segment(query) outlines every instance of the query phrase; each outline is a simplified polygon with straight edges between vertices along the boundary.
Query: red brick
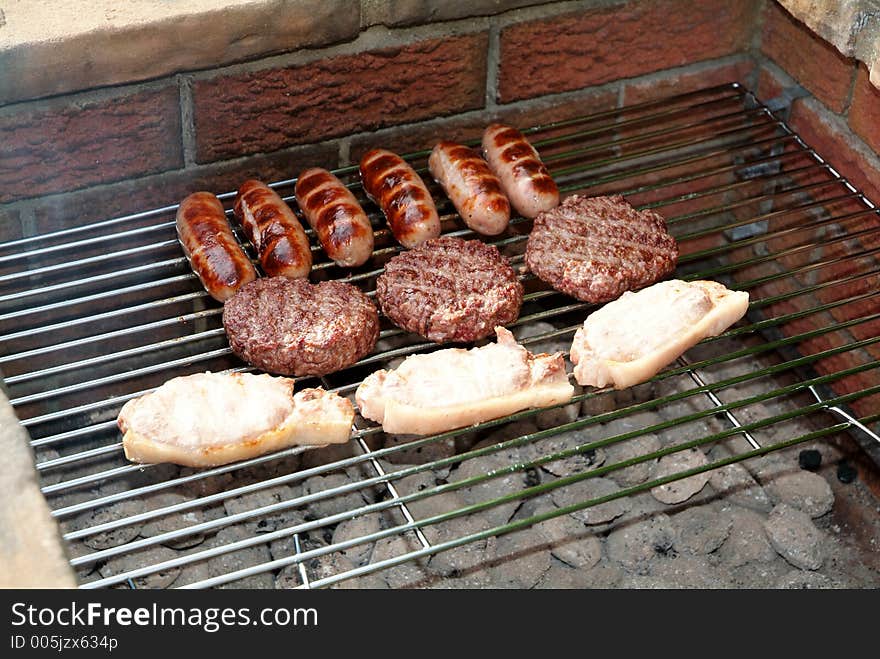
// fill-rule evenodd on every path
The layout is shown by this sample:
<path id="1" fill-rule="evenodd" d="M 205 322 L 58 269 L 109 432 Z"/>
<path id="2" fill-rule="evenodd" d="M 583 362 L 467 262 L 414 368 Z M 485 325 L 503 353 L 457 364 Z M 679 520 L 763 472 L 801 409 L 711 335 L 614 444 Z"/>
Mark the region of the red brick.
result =
<path id="1" fill-rule="evenodd" d="M 610 91 L 584 93 L 575 99 L 561 103 L 542 101 L 530 107 L 515 106 L 501 107 L 476 116 L 451 117 L 389 130 L 387 135 L 366 134 L 352 137 L 349 150 L 350 162 L 357 163 L 360 157 L 380 141 L 383 147 L 402 153 L 431 149 L 441 138 L 457 141 L 478 140 L 487 124 L 493 121 L 499 121 L 524 129 L 534 126 L 577 118 L 615 108 L 617 104 L 617 93 Z M 579 130 L 579 125 L 569 125 L 560 129 L 551 129 L 535 134 L 532 139 L 540 140 L 560 134 L 569 133 Z M 555 151 L 573 149 L 571 142 L 556 146 L 549 146 L 541 150 L 544 156 Z M 551 170 L 557 165 L 552 162 L 547 164 Z M 612 118 L 603 121 L 611 122 Z"/>
<path id="2" fill-rule="evenodd" d="M 742 60 L 734 63 L 696 71 L 670 74 L 659 79 L 653 78 L 646 80 L 625 83 L 623 91 L 623 103 L 628 106 L 660 98 L 684 93 L 727 83 L 739 82 L 744 84 L 755 66 L 753 60 Z"/>
<path id="3" fill-rule="evenodd" d="M 870 82 L 867 70 L 864 65 L 860 65 L 854 88 L 852 101 L 848 116 L 849 123 L 852 128 L 876 153 L 880 153 L 880 91 Z"/>
<path id="4" fill-rule="evenodd" d="M 6 210 L 0 210 L 0 242 L 4 242 L 17 239 L 22 237 L 22 229 L 20 221 L 20 215 L 18 210 L 10 209 Z"/>
<path id="5" fill-rule="evenodd" d="M 235 161 L 170 172 L 93 189 L 82 190 L 41 199 L 34 211 L 37 231 L 43 232 L 111 218 L 174 204 L 192 192 L 206 190 L 219 194 L 236 190 L 241 183 L 251 177 L 270 182 L 292 178 L 305 168 L 312 166 L 335 168 L 338 158 L 336 145 L 326 144 L 299 148 L 275 154 L 254 156 L 243 162 Z M 148 218 L 139 224 L 150 224 L 156 222 L 156 218 Z M 292 190 L 280 190 L 285 195 L 292 194 Z"/>
<path id="6" fill-rule="evenodd" d="M 849 94 L 854 64 L 852 60 L 840 54 L 835 47 L 818 37 L 808 28 L 789 15 L 775 2 L 767 2 L 765 11 L 761 50 L 829 107 L 837 112 L 842 112 Z"/>
<path id="7" fill-rule="evenodd" d="M 581 12 L 517 24 L 503 29 L 500 39 L 499 101 L 505 102 L 580 88 L 744 51 L 748 44 L 755 3 L 751 1 L 701 0 L 689 3 L 685 12 L 676 0 L 652 0 L 645 2 L 631 2 L 608 8 L 594 8 Z"/>
<path id="8" fill-rule="evenodd" d="M 275 151 L 293 145 L 317 142 L 328 138 L 431 118 L 483 107 L 485 99 L 487 32 L 425 41 L 405 46 L 336 57 L 299 66 L 222 76 L 194 82 L 193 89 L 198 162 L 206 162 L 247 154 Z"/>
<path id="9" fill-rule="evenodd" d="M 174 86 L 158 90 L 142 92 L 84 103 L 65 99 L 44 104 L 22 105 L 0 115 L 0 142 L 4 145 L 0 155 L 0 203 L 16 199 L 32 197 L 168 170 L 182 165 L 182 154 L 178 92 Z"/>
<path id="10" fill-rule="evenodd" d="M 799 99 L 793 104 L 790 123 L 806 142 L 812 147 L 839 172 L 867 194 L 872 200 L 880 200 L 880 171 L 877 160 L 851 146 L 852 135 L 843 122 L 820 108 L 815 101 L 808 99 Z"/>
<path id="11" fill-rule="evenodd" d="M 766 67 L 762 66 L 759 70 L 756 94 L 760 101 L 765 101 L 778 97 L 787 85 L 777 74 L 771 71 Z"/>

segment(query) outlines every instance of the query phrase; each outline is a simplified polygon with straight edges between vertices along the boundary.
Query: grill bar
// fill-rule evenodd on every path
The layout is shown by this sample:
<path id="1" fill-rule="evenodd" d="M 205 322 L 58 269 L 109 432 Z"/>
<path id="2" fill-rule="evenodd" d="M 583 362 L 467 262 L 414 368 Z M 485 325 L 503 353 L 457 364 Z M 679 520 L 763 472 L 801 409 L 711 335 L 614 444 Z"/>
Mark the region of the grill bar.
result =
<path id="1" fill-rule="evenodd" d="M 83 586 L 138 585 L 137 579 L 164 569 L 177 569 L 284 537 L 293 543 L 289 554 L 209 578 L 190 579 L 182 586 L 209 588 L 296 564 L 299 587 L 322 587 L 532 524 L 680 478 L 800 443 L 855 429 L 878 438 L 870 427 L 878 418 L 854 413 L 847 406 L 878 394 L 876 385 L 820 398 L 816 389 L 875 371 L 876 361 L 828 370 L 829 359 L 875 349 L 880 338 L 865 332 L 880 316 L 880 293 L 870 284 L 878 273 L 877 212 L 873 204 L 738 84 L 732 84 L 524 129 L 541 151 L 563 192 L 620 193 L 636 199 L 636 207 L 660 209 L 682 247 L 678 277 L 689 280 L 712 277 L 753 295 L 748 319 L 698 347 L 644 386 L 662 388 L 644 400 L 547 428 L 406 467 L 392 462 L 405 452 L 535 419 L 542 411 L 530 410 L 470 428 L 382 447 L 382 431 L 371 424 L 353 431 L 354 454 L 241 483 L 234 480 L 250 468 L 270 469 L 282 459 L 312 455 L 313 449 L 299 447 L 235 464 L 164 478 L 155 466 L 125 464 L 113 418 L 123 402 L 154 389 L 164 378 L 196 370 L 247 371 L 225 348 L 218 307 L 202 290 L 175 246 L 173 206 L 0 244 L 0 343 L 11 399 L 37 450 L 58 450 L 38 461 L 39 473 L 62 478 L 43 484 L 80 570 L 95 569 Z M 528 498 L 694 446 L 707 446 L 739 435 L 752 448 L 693 472 L 683 472 L 587 502 L 431 543 L 424 528 Z M 534 469 L 559 459 L 673 427 L 698 436 L 631 460 L 606 464 L 585 474 L 547 481 L 420 520 L 412 503 Z M 108 576 L 100 575 L 101 563 L 177 540 L 247 523 L 372 488 L 384 489 L 387 498 L 210 548 L 187 550 L 171 561 L 155 561 Z M 80 544 L 102 533 L 199 510 L 273 487 L 290 486 L 315 476 L 359 471 L 344 484 L 176 528 L 95 551 Z M 532 274 L 520 277 L 528 289 L 522 317 L 512 326 L 527 346 L 568 340 L 591 307 L 541 287 Z M 503 468 L 411 492 L 401 489 L 407 477 L 442 469 L 455 474 L 457 466 L 514 448 L 538 450 L 547 439 L 589 427 L 590 438 L 564 450 L 548 450 Z M 348 547 L 406 534 L 417 539 L 420 549 L 317 579 L 308 573 L 307 563 Z M 395 328 L 382 331 L 383 349 L 321 383 L 328 389 L 350 396 L 367 370 L 413 353 L 437 348 Z M 375 263 L 357 271 L 339 272 L 314 245 L 316 272 L 364 287 L 368 295 L 383 260 L 399 252 L 374 208 L 368 207 L 378 237 Z M 310 531 L 327 531 L 343 520 L 398 510 L 404 519 L 373 534 L 316 548 L 304 543 Z M 222 478 L 232 478 L 232 486 L 131 514 L 112 513 L 116 505 Z M 601 425 L 642 412 L 659 413 L 688 400 L 697 408 L 626 432 L 597 433 Z M 529 223 L 516 217 L 509 234 L 493 241 L 519 268 Z M 801 418 L 815 427 L 782 442 L 764 440 L 760 433 Z M 744 424 L 737 412 L 770 401 L 784 411 Z M 444 234 L 473 238 L 443 201 Z M 578 393 L 569 406 L 615 397 L 612 390 Z M 783 360 L 738 372 L 738 365 L 779 354 Z M 832 321 L 805 329 L 796 322 L 832 313 Z M 292 179 L 270 184 L 287 200 L 292 200 Z M 717 432 L 691 430 L 712 418 L 728 427 Z M 424 151 L 407 156 L 424 173 Z M 356 173 L 354 166 L 336 171 L 342 178 Z M 89 520 L 88 514 L 108 512 L 111 517 Z"/>

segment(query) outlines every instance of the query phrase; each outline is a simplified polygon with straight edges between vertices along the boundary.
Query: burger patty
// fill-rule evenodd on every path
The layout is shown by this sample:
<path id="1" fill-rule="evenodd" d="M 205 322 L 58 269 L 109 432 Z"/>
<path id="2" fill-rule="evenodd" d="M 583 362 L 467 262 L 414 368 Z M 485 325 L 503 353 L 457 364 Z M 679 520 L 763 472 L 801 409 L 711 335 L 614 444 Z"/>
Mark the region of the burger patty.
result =
<path id="1" fill-rule="evenodd" d="M 471 342 L 493 334 L 496 326 L 508 324 L 518 317 L 523 298 L 523 288 L 511 266 L 495 247 L 476 240 L 467 241 L 452 237 L 438 237 L 391 259 L 376 284 L 377 299 L 384 314 L 400 327 L 436 342 Z"/>
<path id="2" fill-rule="evenodd" d="M 667 231 L 664 217 L 650 210 L 637 211 L 620 195 L 589 198 L 574 194 L 557 207 L 537 215 L 528 241 L 525 259 L 530 270 L 554 288 L 585 302 L 600 303 L 615 299 L 625 292 L 642 288 L 655 282 L 674 271 L 678 255 L 677 242 Z"/>
<path id="3" fill-rule="evenodd" d="M 354 363 L 372 350 L 379 335 L 378 311 L 368 297 L 352 285 L 335 281 L 329 281 L 313 284 L 304 279 L 295 279 L 279 276 L 258 279 L 244 286 L 226 302 L 223 313 L 223 322 L 232 351 L 243 360 L 265 371 L 285 375 L 322 375 L 337 371 Z"/>

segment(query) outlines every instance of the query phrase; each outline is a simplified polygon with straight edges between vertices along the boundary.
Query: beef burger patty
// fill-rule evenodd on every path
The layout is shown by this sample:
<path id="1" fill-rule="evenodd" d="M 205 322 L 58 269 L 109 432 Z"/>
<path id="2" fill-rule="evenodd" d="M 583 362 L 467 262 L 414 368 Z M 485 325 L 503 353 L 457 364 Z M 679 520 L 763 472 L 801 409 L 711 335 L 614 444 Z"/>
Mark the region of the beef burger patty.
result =
<path id="1" fill-rule="evenodd" d="M 373 349 L 379 334 L 378 311 L 368 297 L 352 285 L 335 281 L 329 281 L 313 284 L 304 279 L 295 279 L 279 276 L 258 279 L 241 288 L 224 306 L 223 321 L 232 351 L 243 360 L 263 370 L 281 375 L 322 375 L 341 370 L 366 355 Z"/>
<path id="2" fill-rule="evenodd" d="M 384 314 L 400 327 L 423 336 L 434 342 L 471 342 L 493 334 L 495 326 L 508 324 L 518 317 L 523 298 L 523 288 L 511 266 L 495 247 L 476 240 L 467 241 L 452 237 L 438 237 L 395 257 L 388 262 L 384 273 L 378 278 L 376 287 L 377 299 Z"/>
<path id="3" fill-rule="evenodd" d="M 667 231 L 664 217 L 650 210 L 637 211 L 620 195 L 587 198 L 573 194 L 558 206 L 537 216 L 528 241 L 525 260 L 530 270 L 555 289 L 586 302 L 597 303 L 613 300 L 626 291 L 639 289 L 654 283 L 674 271 L 678 255 L 677 242 Z"/>

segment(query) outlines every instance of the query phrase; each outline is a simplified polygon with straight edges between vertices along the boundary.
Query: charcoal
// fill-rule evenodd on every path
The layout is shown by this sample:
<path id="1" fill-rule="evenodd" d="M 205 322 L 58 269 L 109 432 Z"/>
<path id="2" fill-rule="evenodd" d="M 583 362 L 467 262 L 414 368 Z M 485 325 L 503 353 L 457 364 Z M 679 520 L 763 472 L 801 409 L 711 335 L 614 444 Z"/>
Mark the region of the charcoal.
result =
<path id="1" fill-rule="evenodd" d="M 346 492 L 317 499 L 308 504 L 308 513 L 311 519 L 320 519 L 348 511 L 365 506 L 365 501 L 357 488 Z M 308 495 L 319 494 L 340 487 L 348 485 L 353 482 L 346 474 L 337 472 L 324 476 L 314 476 L 307 479 L 303 482 L 303 494 Z"/>
<path id="2" fill-rule="evenodd" d="M 333 533 L 332 540 L 333 544 L 356 539 L 379 531 L 381 527 L 380 516 L 375 514 L 369 514 L 340 522 L 336 527 Z M 373 550 L 373 543 L 365 542 L 338 552 L 345 555 L 347 559 L 357 566 L 367 563 Z"/>
<path id="3" fill-rule="evenodd" d="M 606 457 L 606 463 L 612 464 L 649 454 L 661 448 L 659 440 L 655 434 L 651 433 L 613 444 L 605 447 Z M 645 482 L 649 477 L 656 459 L 638 463 L 628 467 L 610 472 L 607 476 L 622 487 L 628 487 Z"/>
<path id="4" fill-rule="evenodd" d="M 858 473 L 856 469 L 851 466 L 848 462 L 844 461 L 839 463 L 836 473 L 838 479 L 841 483 L 848 484 L 856 480 Z"/>
<path id="5" fill-rule="evenodd" d="M 677 530 L 678 542 L 676 546 L 682 552 L 696 555 L 709 554 L 716 550 L 723 544 L 730 534 L 732 523 L 731 516 L 713 506 L 694 506 L 685 509 L 671 517 Z"/>
<path id="6" fill-rule="evenodd" d="M 423 558 L 410 560 L 383 570 L 378 574 L 390 588 L 421 588 L 431 581 L 429 573 L 426 567 L 427 560 Z M 408 533 L 400 536 L 390 536 L 377 541 L 370 560 L 371 565 L 388 559 L 399 557 L 422 548 L 422 546 L 413 534 Z"/>
<path id="7" fill-rule="evenodd" d="M 489 553 L 494 549 L 494 557 L 491 562 L 492 586 L 499 588 L 527 589 L 535 586 L 551 565 L 551 558 L 544 536 L 533 528 L 528 528 L 488 540 Z"/>
<path id="8" fill-rule="evenodd" d="M 622 525 L 607 536 L 606 548 L 609 559 L 618 563 L 631 573 L 648 574 L 652 560 L 659 554 L 665 555 L 673 552 L 677 540 L 675 529 L 669 517 L 664 514 L 658 514 L 642 521 Z"/>
<path id="9" fill-rule="evenodd" d="M 556 506 L 562 508 L 614 493 L 619 490 L 618 486 L 609 479 L 597 477 L 587 479 L 553 490 L 551 495 Z M 606 523 L 622 515 L 630 509 L 631 503 L 625 496 L 570 513 L 571 517 L 583 523 L 592 525 Z"/>
<path id="10" fill-rule="evenodd" d="M 773 509 L 764 525 L 766 532 L 771 544 L 781 556 L 794 566 L 806 570 L 818 570 L 824 562 L 824 557 L 821 546 L 822 534 L 815 526 L 807 514 L 785 503 L 780 503 Z"/>
<path id="11" fill-rule="evenodd" d="M 838 589 L 845 588 L 845 586 L 823 574 L 817 572 L 802 570 L 792 570 L 786 574 L 776 582 L 775 587 L 781 589 Z"/>
<path id="12" fill-rule="evenodd" d="M 584 589 L 589 588 L 608 589 L 617 587 L 624 574 L 620 568 L 610 562 L 603 560 L 590 569 L 575 569 L 555 559 L 550 567 L 542 576 L 536 587 L 542 589 Z"/>
<path id="13" fill-rule="evenodd" d="M 733 463 L 711 471 L 709 475 L 709 484 L 720 496 L 724 497 L 732 503 L 763 512 L 769 512 L 773 505 L 768 495 L 744 466 L 739 463 Z M 721 446 L 717 446 L 712 449 L 711 456 L 712 460 L 718 460 L 730 456 L 729 450 Z"/>
<path id="14" fill-rule="evenodd" d="M 686 478 L 677 480 L 652 488 L 651 493 L 655 498 L 664 503 L 669 504 L 680 503 L 689 499 L 702 490 L 709 481 L 710 473 L 704 472 Z M 699 449 L 691 448 L 664 456 L 658 460 L 652 474 L 652 479 L 662 478 L 679 472 L 708 464 L 705 454 Z"/>
<path id="15" fill-rule="evenodd" d="M 834 501 L 834 495 L 827 481 L 820 475 L 806 471 L 797 471 L 778 476 L 765 484 L 765 489 L 770 496 L 774 503 L 786 503 L 804 512 L 813 518 L 821 517 L 832 509 Z"/>
<path id="16" fill-rule="evenodd" d="M 726 584 L 705 557 L 680 554 L 659 558 L 654 561 L 648 574 L 635 573 L 625 576 L 620 584 L 620 588 L 645 589 L 701 589 L 724 588 Z"/>
<path id="17" fill-rule="evenodd" d="M 724 565 L 734 568 L 756 562 L 766 563 L 776 559 L 777 553 L 770 544 L 764 527 L 765 517 L 749 509 L 736 506 L 730 506 L 728 512 L 731 522 L 731 528 L 727 539 L 718 551 L 719 556 L 722 560 Z"/>
<path id="18" fill-rule="evenodd" d="M 581 522 L 567 515 L 562 515 L 542 522 L 534 527 L 546 541 L 552 555 L 569 566 L 586 570 L 596 565 L 602 557 L 602 544 L 595 531 L 589 529 Z"/>
<path id="19" fill-rule="evenodd" d="M 822 461 L 822 455 L 818 450 L 812 449 L 799 451 L 798 460 L 800 468 L 809 471 L 816 471 L 821 467 Z"/>

